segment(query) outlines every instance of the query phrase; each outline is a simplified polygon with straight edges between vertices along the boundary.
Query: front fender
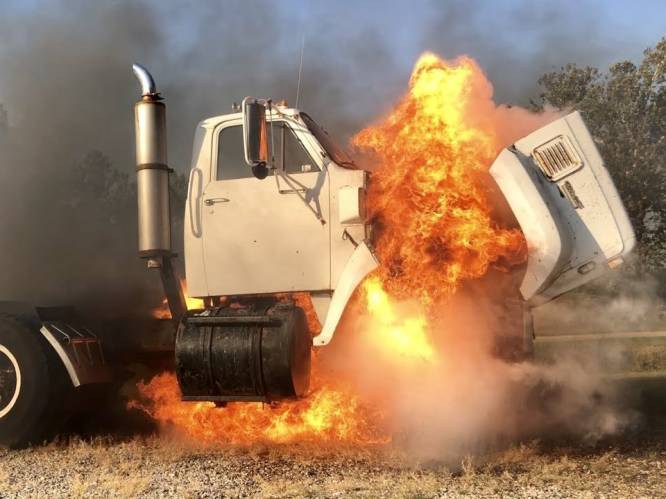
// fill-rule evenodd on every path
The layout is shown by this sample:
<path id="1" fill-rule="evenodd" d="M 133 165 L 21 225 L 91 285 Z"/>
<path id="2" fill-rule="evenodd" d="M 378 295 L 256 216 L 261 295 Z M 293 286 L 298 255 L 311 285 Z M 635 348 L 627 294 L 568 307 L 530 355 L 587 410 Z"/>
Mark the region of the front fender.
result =
<path id="1" fill-rule="evenodd" d="M 378 261 L 366 243 L 362 242 L 356 248 L 347 262 L 340 276 L 338 283 L 331 300 L 321 333 L 313 339 L 314 346 L 323 346 L 328 344 L 332 338 L 336 328 L 351 296 L 358 285 L 364 278 L 378 266 Z"/>

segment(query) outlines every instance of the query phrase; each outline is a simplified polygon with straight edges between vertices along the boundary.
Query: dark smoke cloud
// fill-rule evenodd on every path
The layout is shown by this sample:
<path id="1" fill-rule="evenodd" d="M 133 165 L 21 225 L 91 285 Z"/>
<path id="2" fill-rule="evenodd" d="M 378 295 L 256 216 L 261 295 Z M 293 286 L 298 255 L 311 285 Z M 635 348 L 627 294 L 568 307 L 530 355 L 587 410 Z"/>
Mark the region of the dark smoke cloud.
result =
<path id="1" fill-rule="evenodd" d="M 195 10 L 189 2 L 118 1 L 101 4 L 78 0 L 49 2 L 41 9 L 9 13 L 0 20 L 0 101 L 8 110 L 11 129 L 2 140 L 0 160 L 0 208 L 3 214 L 3 231 L 0 240 L 0 293 L 3 298 L 21 299 L 43 303 L 105 304 L 113 311 L 145 308 L 145 301 L 160 302 L 157 275 L 149 277 L 136 256 L 136 225 L 132 187 L 118 171 L 132 175 L 134 147 L 132 105 L 139 93 L 130 65 L 139 60 L 151 69 L 163 94 L 167 97 L 171 163 L 181 173 L 187 169 L 194 126 L 203 117 L 229 112 L 231 102 L 238 102 L 246 95 L 295 98 L 301 36 L 271 2 L 197 2 Z M 350 96 L 371 94 L 369 86 L 393 65 L 380 34 L 361 28 L 340 43 L 334 45 L 325 36 L 308 38 L 301 99 L 315 115 L 327 115 L 334 128 L 351 133 L 370 114 Z M 319 25 L 330 32 L 335 26 L 334 18 Z M 383 92 L 374 92 L 376 106 Z M 180 246 L 180 234 L 175 234 L 175 246 Z M 183 19 L 176 30 L 173 19 Z"/>
<path id="2" fill-rule="evenodd" d="M 622 53 L 618 54 L 618 45 L 610 43 L 603 29 L 608 29 L 608 5 L 592 2 L 585 5 L 579 2 L 506 2 L 494 9 L 492 15 L 488 15 L 487 4 L 478 0 L 456 0 L 448 2 L 432 2 L 433 18 L 423 36 L 423 46 L 450 58 L 465 52 L 475 58 L 485 70 L 495 87 L 497 101 L 524 105 L 529 103 L 529 99 L 538 94 L 537 79 L 545 73 L 556 70 L 568 63 L 606 67 L 610 63 L 638 54 L 645 48 L 634 39 L 625 39 L 622 43 Z"/>
<path id="3" fill-rule="evenodd" d="M 132 89 L 127 83 L 127 64 L 131 58 L 148 58 L 159 45 L 161 34 L 153 26 L 147 8 L 133 5 L 92 7 L 84 2 L 65 2 L 50 9 L 3 17 L 0 21 L 0 97 L 9 112 L 10 130 L 3 139 L 0 157 L 0 209 L 3 214 L 0 241 L 0 290 L 3 299 L 22 299 L 41 304 L 103 302 L 117 309 L 144 295 L 136 278 L 140 263 L 132 256 L 136 230 L 134 217 L 130 213 L 130 186 L 120 178 L 107 158 L 127 171 L 133 145 L 130 125 Z"/>
<path id="4" fill-rule="evenodd" d="M 541 72 L 569 60 L 591 62 L 608 57 L 610 49 L 600 43 L 582 44 L 596 29 L 595 13 L 571 17 L 554 7 L 508 10 L 489 26 L 477 13 L 482 5 L 468 2 L 418 4 L 421 17 L 411 5 L 393 6 L 383 2 L 283 3 L 264 1 L 162 1 L 152 0 L 96 2 L 81 0 L 52 0 L 21 8 L 5 7 L 0 20 L 0 101 L 8 111 L 10 130 L 0 141 L 0 209 L 2 224 L 0 239 L 0 297 L 42 302 L 105 303 L 112 309 L 145 308 L 145 301 L 160 301 L 157 275 L 148 276 L 136 254 L 136 226 L 132 188 L 133 146 L 132 105 L 139 93 L 130 69 L 132 62 L 141 62 L 151 69 L 168 104 L 168 125 L 171 165 L 181 172 L 187 171 L 194 126 L 201 118 L 228 112 L 231 104 L 250 94 L 295 100 L 301 40 L 306 36 L 301 105 L 343 139 L 388 107 L 404 89 L 411 63 L 420 50 L 429 48 L 450 57 L 464 52 L 478 58 L 496 84 L 501 98 L 523 101 Z M 519 29 L 531 42 L 531 50 L 514 51 L 521 40 L 509 35 Z M 404 41 L 404 50 L 395 51 L 395 40 Z"/>

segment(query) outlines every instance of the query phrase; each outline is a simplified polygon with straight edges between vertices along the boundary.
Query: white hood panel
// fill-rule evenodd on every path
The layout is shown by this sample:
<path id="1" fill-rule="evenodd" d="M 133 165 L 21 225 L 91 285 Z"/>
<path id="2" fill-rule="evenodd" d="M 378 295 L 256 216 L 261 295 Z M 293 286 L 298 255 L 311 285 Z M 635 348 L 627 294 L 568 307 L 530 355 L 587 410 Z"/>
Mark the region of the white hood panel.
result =
<path id="1" fill-rule="evenodd" d="M 528 244 L 527 270 L 521 286 L 521 294 L 534 305 L 543 303 L 600 275 L 623 261 L 635 244 L 635 235 L 621 200 L 580 113 L 574 112 L 534 132 L 500 153 L 490 170 L 520 225 Z"/>

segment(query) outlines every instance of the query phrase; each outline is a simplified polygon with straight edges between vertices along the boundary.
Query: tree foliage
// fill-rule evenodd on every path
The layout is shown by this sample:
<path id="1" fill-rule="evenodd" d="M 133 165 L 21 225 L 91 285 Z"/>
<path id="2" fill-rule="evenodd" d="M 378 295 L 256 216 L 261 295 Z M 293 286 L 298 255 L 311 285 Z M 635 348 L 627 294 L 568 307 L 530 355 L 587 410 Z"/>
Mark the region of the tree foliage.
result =
<path id="1" fill-rule="evenodd" d="M 642 61 L 637 65 L 629 61 L 617 62 L 604 72 L 592 67 L 579 67 L 573 64 L 566 65 L 559 70 L 543 75 L 539 81 L 543 91 L 534 106 L 541 110 L 546 104 L 562 110 L 576 109 L 582 111 L 627 209 L 637 235 L 639 270 L 660 271 L 666 270 L 666 37 L 654 47 L 646 49 Z"/>

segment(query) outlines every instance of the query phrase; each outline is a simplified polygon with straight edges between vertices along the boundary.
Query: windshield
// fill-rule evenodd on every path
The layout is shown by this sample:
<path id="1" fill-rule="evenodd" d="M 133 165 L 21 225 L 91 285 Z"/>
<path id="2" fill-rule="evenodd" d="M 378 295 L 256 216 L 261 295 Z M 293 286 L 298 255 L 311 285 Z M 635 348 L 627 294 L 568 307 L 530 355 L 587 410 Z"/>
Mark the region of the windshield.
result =
<path id="1" fill-rule="evenodd" d="M 325 150 L 328 156 L 336 163 L 341 166 L 349 168 L 356 168 L 356 166 L 349 154 L 335 142 L 333 138 L 309 116 L 304 113 L 300 113 L 300 115 L 307 127 L 319 142 Z"/>

